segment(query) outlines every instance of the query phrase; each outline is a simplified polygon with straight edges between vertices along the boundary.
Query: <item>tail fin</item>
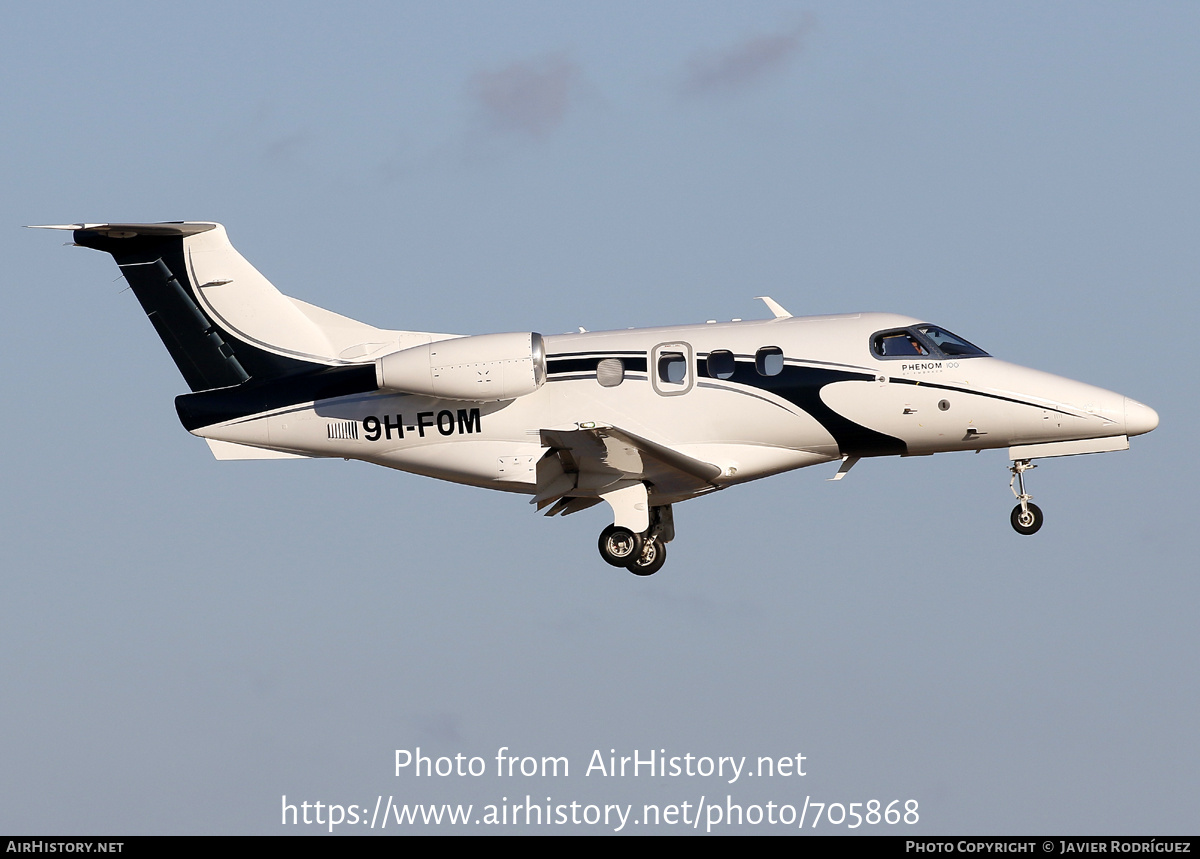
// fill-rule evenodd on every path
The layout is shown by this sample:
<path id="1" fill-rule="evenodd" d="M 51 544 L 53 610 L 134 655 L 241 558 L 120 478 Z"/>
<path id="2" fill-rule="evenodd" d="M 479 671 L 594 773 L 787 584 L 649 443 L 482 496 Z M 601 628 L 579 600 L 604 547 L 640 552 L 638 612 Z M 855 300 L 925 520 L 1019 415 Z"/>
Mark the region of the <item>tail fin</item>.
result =
<path id="1" fill-rule="evenodd" d="M 283 296 L 231 246 L 221 225 L 204 221 L 148 224 L 76 224 L 49 227 L 73 230 L 74 244 L 111 253 L 192 392 L 175 399 L 181 423 L 190 430 L 300 403 L 375 390 L 374 364 L 362 362 L 373 350 L 395 349 L 406 340 L 428 341 L 437 335 L 383 331 Z M 352 352 L 358 361 L 337 352 Z"/>
<path id="2" fill-rule="evenodd" d="M 192 392 L 231 387 L 252 379 L 257 382 L 317 370 L 330 364 L 312 346 L 320 347 L 319 330 L 232 248 L 221 225 L 210 223 L 172 223 L 168 224 L 121 224 L 71 225 L 75 244 L 111 253 Z M 205 292 L 224 289 L 238 292 L 234 314 L 250 320 L 262 316 L 277 331 L 290 325 L 301 335 L 308 334 L 307 349 L 286 348 L 302 337 L 281 338 L 286 343 L 274 347 L 239 330 L 223 317 L 216 303 Z M 196 277 L 219 271 L 226 275 L 200 280 Z"/>
<path id="3" fill-rule="evenodd" d="M 72 230 L 75 244 L 112 254 L 192 392 L 175 399 L 180 420 L 190 430 L 297 404 L 376 390 L 373 356 L 456 335 L 379 329 L 283 295 L 230 245 L 223 225 L 209 222 L 172 222 L 51 225 L 44 228 Z"/>

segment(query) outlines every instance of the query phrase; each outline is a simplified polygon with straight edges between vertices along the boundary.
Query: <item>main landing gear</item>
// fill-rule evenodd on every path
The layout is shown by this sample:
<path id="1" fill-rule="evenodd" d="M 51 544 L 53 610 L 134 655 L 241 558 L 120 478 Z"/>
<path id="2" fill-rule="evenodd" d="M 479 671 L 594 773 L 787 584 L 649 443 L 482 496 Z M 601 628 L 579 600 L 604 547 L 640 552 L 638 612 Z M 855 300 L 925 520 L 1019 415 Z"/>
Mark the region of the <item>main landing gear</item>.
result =
<path id="1" fill-rule="evenodd" d="M 1011 525 L 1017 533 L 1024 535 L 1031 535 L 1035 533 L 1041 528 L 1044 518 L 1042 512 L 1039 507 L 1031 503 L 1032 495 L 1026 492 L 1024 482 L 1024 471 L 1038 467 L 1029 460 L 1015 460 L 1009 469 L 1013 476 L 1010 482 L 1010 488 L 1019 502 L 1014 508 L 1010 516 Z"/>
<path id="2" fill-rule="evenodd" d="M 671 506 L 664 506 L 651 508 L 650 526 L 646 532 L 636 533 L 625 527 L 610 525 L 601 532 L 597 546 L 601 556 L 611 566 L 624 567 L 637 576 L 649 576 L 659 571 L 666 562 L 666 543 L 674 538 L 673 520 Z"/>

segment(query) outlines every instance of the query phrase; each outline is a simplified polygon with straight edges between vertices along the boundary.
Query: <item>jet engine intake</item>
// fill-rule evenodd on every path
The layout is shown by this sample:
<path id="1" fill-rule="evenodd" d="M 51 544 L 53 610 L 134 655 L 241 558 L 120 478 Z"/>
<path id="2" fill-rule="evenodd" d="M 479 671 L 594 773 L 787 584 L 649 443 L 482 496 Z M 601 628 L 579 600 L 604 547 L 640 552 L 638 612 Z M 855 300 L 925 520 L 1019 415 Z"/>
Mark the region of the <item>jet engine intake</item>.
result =
<path id="1" fill-rule="evenodd" d="M 382 389 L 454 400 L 481 401 L 498 401 L 515 399 L 535 391 L 544 383 L 547 375 L 545 351 L 542 335 L 531 332 L 471 336 L 443 340 L 390 353 L 375 361 L 377 382 Z"/>

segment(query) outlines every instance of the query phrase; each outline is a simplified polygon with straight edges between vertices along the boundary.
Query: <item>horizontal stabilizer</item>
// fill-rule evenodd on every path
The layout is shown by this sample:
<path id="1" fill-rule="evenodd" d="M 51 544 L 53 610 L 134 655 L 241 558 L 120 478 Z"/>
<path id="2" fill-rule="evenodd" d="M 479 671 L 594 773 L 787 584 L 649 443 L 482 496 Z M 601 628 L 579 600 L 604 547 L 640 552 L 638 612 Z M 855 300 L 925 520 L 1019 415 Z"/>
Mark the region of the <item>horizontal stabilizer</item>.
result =
<path id="1" fill-rule="evenodd" d="M 214 229 L 220 225 L 210 222 L 169 222 L 167 223 L 133 223 L 99 224 L 39 225 L 30 225 L 29 228 L 95 232 L 110 238 L 132 238 L 138 236 L 152 236 L 156 237 L 175 236 L 189 236 Z"/>

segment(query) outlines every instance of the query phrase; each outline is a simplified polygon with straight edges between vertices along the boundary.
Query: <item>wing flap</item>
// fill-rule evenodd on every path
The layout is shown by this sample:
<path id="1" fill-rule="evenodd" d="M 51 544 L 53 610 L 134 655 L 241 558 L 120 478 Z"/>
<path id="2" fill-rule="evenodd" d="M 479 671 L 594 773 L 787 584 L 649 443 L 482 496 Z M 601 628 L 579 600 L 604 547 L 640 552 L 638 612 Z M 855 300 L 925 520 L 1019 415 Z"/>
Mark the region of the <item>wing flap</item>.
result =
<path id="1" fill-rule="evenodd" d="M 686 455 L 668 446 L 613 426 L 594 426 L 568 430 L 540 430 L 541 445 L 549 449 L 537 466 L 537 492 L 531 501 L 539 510 L 556 501 L 546 515 L 567 514 L 583 507 L 569 504 L 571 499 L 594 499 L 622 481 L 641 481 L 668 495 L 700 493 L 716 487 L 715 481 L 722 473 L 721 467 Z"/>

